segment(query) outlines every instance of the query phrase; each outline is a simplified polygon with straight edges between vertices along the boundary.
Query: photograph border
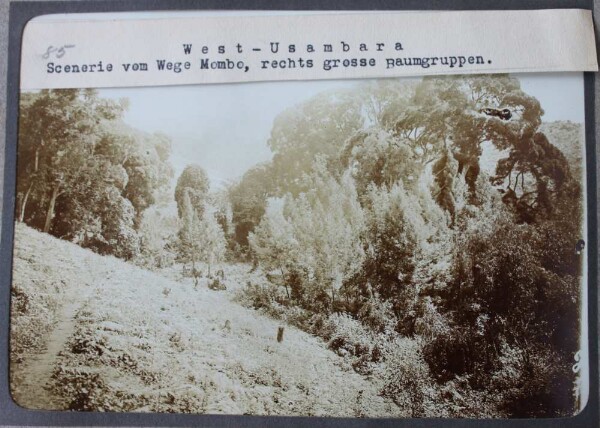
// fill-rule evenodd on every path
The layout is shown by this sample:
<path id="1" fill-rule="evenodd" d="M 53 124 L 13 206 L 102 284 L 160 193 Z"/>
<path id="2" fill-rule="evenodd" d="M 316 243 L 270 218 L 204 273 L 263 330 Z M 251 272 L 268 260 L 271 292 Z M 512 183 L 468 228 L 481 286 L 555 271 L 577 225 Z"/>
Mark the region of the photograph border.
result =
<path id="1" fill-rule="evenodd" d="M 597 426 L 599 418 L 598 401 L 598 269 L 596 152 L 595 73 L 584 73 L 587 186 L 588 264 L 588 323 L 590 391 L 587 405 L 579 414 L 568 418 L 542 419 L 434 419 L 414 418 L 373 419 L 275 416 L 206 415 L 150 413 L 119 413 L 40 411 L 27 410 L 14 403 L 9 391 L 9 370 L 10 296 L 14 232 L 14 215 L 16 188 L 16 172 L 21 42 L 23 31 L 28 21 L 37 16 L 55 13 L 71 13 L 200 10 L 430 10 L 477 10 L 510 9 L 519 10 L 559 8 L 594 9 L 593 0 L 531 0 L 527 1 L 507 0 L 414 0 L 400 1 L 378 0 L 350 0 L 346 1 L 328 0 L 283 1 L 261 0 L 208 0 L 201 3 L 191 0 L 154 0 L 146 1 L 123 0 L 119 1 L 45 2 L 14 2 L 10 4 L 7 84 L 6 135 L 2 219 L 0 241 L 0 425 L 101 426 L 233 426 L 256 427 L 279 426 L 326 426 L 349 427 L 367 426 L 426 427 L 436 426 L 459 427 L 586 427 Z"/>

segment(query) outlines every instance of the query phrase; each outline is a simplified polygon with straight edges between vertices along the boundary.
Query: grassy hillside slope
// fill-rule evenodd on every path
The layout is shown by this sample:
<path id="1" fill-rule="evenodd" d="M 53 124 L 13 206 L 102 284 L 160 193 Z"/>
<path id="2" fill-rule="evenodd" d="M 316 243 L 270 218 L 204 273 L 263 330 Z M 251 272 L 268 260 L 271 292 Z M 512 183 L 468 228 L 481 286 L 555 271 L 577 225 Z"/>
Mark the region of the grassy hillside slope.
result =
<path id="1" fill-rule="evenodd" d="M 38 232 L 18 224 L 16 230 L 12 308 L 11 367 L 11 391 L 17 403 L 28 408 L 84 410 L 299 415 L 376 416 L 401 416 L 401 409 L 378 395 L 379 387 L 355 372 L 318 339 L 289 326 L 285 327 L 284 340 L 279 344 L 276 339 L 278 322 L 231 302 L 231 292 L 208 290 L 204 284 L 195 289 L 191 282 L 178 282 L 138 268 L 114 258 L 100 256 L 74 245 Z"/>

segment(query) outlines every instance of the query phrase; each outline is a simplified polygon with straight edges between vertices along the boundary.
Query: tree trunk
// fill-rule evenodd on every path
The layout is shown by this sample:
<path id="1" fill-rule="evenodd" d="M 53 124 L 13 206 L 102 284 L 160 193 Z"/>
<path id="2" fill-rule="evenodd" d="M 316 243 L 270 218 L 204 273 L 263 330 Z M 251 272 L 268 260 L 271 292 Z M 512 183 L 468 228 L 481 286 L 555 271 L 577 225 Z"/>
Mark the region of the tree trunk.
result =
<path id="1" fill-rule="evenodd" d="M 45 225 L 43 231 L 44 233 L 48 233 L 51 227 L 53 217 L 54 217 L 55 202 L 59 194 L 59 190 L 60 186 L 59 184 L 55 184 L 53 190 L 46 217 Z"/>
<path id="2" fill-rule="evenodd" d="M 283 269 L 280 268 L 280 271 L 282 275 L 282 279 L 284 287 L 286 291 L 287 298 L 290 299 L 290 294 L 288 288 L 288 287 L 285 276 Z"/>
<path id="3" fill-rule="evenodd" d="M 29 196 L 33 186 L 32 182 L 29 186 L 21 203 L 19 219 L 20 223 L 24 221 L 25 211 Z"/>
<path id="4" fill-rule="evenodd" d="M 39 148 L 37 148 L 35 154 L 34 168 L 34 172 L 35 174 L 38 170 L 39 164 Z M 43 139 L 42 141 L 42 146 L 43 144 Z"/>
<path id="5" fill-rule="evenodd" d="M 20 223 L 24 221 L 25 211 L 29 196 L 33 186 L 33 181 L 37 175 L 39 164 L 39 147 L 35 153 L 34 170 L 32 180 L 25 195 L 21 204 L 20 214 L 19 219 Z M 42 144 L 43 146 L 43 139 Z"/>
<path id="6" fill-rule="evenodd" d="M 332 286 L 331 295 L 332 298 L 331 303 L 331 312 L 334 313 L 335 309 L 335 290 Z"/>
<path id="7" fill-rule="evenodd" d="M 195 259 L 192 255 L 192 275 L 194 279 L 194 286 L 196 287 L 198 284 L 198 278 L 196 269 L 195 264 Z"/>

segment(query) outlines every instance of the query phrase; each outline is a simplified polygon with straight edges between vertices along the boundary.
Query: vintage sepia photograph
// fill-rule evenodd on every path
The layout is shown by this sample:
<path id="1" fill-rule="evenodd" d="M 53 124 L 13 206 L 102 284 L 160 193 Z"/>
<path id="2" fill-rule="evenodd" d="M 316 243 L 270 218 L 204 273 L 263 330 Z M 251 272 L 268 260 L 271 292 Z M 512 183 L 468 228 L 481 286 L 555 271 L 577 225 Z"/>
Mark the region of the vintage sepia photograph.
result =
<path id="1" fill-rule="evenodd" d="M 350 417 L 543 418 L 575 416 L 586 404 L 588 391 L 586 295 L 586 190 L 583 73 L 443 76 L 365 80 L 302 81 L 151 87 L 23 91 L 20 98 L 14 250 L 10 318 L 10 390 L 15 403 L 25 408 L 45 410 Z"/>

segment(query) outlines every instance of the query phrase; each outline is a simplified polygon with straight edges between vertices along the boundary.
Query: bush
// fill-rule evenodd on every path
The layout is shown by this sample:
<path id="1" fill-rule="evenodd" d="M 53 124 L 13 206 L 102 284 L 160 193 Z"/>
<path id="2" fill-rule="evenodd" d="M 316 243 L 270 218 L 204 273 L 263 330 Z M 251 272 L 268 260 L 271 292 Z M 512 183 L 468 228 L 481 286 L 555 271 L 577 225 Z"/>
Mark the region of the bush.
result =
<path id="1" fill-rule="evenodd" d="M 471 359 L 473 356 L 469 348 L 469 343 L 464 330 L 457 330 L 447 335 L 441 335 L 426 342 L 422 351 L 424 359 L 427 363 L 437 381 L 441 383 L 449 381 L 456 375 L 462 375 L 472 369 Z"/>
<path id="2" fill-rule="evenodd" d="M 284 318 L 286 322 L 303 330 L 310 331 L 310 321 L 312 317 L 312 313 L 308 311 L 297 306 L 291 306 L 285 311 Z"/>
<path id="3" fill-rule="evenodd" d="M 334 326 L 329 320 L 329 316 L 318 313 L 316 313 L 311 315 L 307 322 L 307 331 L 310 333 L 322 338 L 326 341 L 330 340 L 334 332 Z"/>
<path id="4" fill-rule="evenodd" d="M 102 411 L 129 412 L 146 405 L 150 404 L 149 397 L 142 394 L 136 395 L 118 390 L 111 389 L 104 381 L 98 373 L 93 373 L 89 369 L 76 367 L 70 368 L 66 368 L 58 367 L 52 375 L 56 378 L 59 390 L 58 392 L 61 396 L 69 399 L 68 410 L 77 411 Z"/>
<path id="5" fill-rule="evenodd" d="M 215 279 L 210 280 L 208 284 L 208 288 L 212 290 L 226 290 L 227 288 L 224 282 L 218 277 L 214 278 Z"/>
<path id="6" fill-rule="evenodd" d="M 504 391 L 504 398 L 501 408 L 514 417 L 526 418 L 535 417 L 564 417 L 571 416 L 577 411 L 574 397 L 571 364 L 551 349 L 537 347 L 533 349 L 528 349 L 520 351 L 516 360 L 512 363 L 513 370 L 517 376 L 506 376 L 505 364 L 502 372 L 498 372 L 495 377 L 497 381 L 494 387 Z"/>
<path id="7" fill-rule="evenodd" d="M 415 417 L 428 417 L 437 416 L 434 411 L 436 403 L 434 390 L 428 367 L 424 360 L 421 341 L 415 339 L 403 338 L 398 338 L 385 345 L 383 352 L 386 363 L 383 378 L 387 380 L 380 394 L 391 399 L 400 407 L 406 411 L 406 416 Z"/>
<path id="8" fill-rule="evenodd" d="M 263 308 L 269 308 L 276 299 L 276 290 L 272 287 L 268 286 L 264 286 L 257 284 L 252 283 L 248 281 L 245 288 L 243 290 L 243 300 L 247 303 L 253 308 L 257 310 Z"/>
<path id="9" fill-rule="evenodd" d="M 370 355 L 372 344 L 376 341 L 373 333 L 363 326 L 359 321 L 352 318 L 346 314 L 334 314 L 328 319 L 332 326 L 333 332 L 329 341 L 329 347 L 341 355 L 359 356 L 366 355 Z"/>
<path id="10" fill-rule="evenodd" d="M 420 306 L 418 311 L 420 316 L 415 320 L 415 333 L 431 341 L 438 337 L 450 334 L 451 330 L 445 317 L 439 313 L 438 309 L 432 302 L 431 297 L 426 297 Z"/>
<path id="11" fill-rule="evenodd" d="M 287 308 L 284 304 L 286 303 L 286 297 L 277 288 L 272 285 L 265 285 L 255 284 L 248 281 L 245 286 L 236 296 L 236 300 L 244 306 L 258 310 L 270 316 L 278 319 L 282 319 Z"/>
<path id="12" fill-rule="evenodd" d="M 29 297 L 25 291 L 21 287 L 14 285 L 11 290 L 11 308 L 13 312 L 13 316 L 25 314 L 28 312 L 30 305 L 30 301 Z"/>
<path id="13" fill-rule="evenodd" d="M 396 318 L 392 309 L 392 304 L 388 301 L 384 301 L 376 297 L 373 297 L 364 303 L 358 312 L 358 317 L 362 323 L 368 327 L 373 331 L 377 333 L 383 333 L 386 329 L 393 330 L 391 326 Z"/>

